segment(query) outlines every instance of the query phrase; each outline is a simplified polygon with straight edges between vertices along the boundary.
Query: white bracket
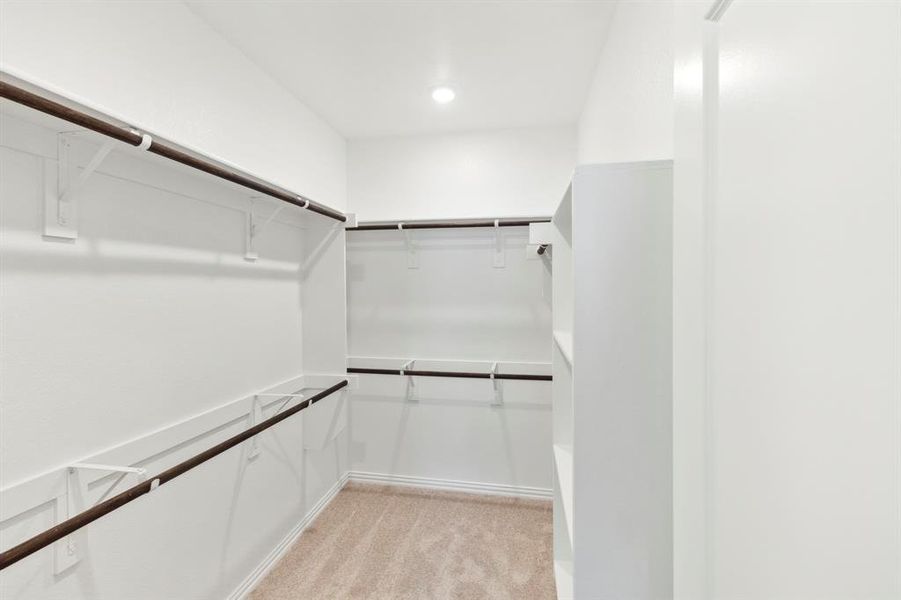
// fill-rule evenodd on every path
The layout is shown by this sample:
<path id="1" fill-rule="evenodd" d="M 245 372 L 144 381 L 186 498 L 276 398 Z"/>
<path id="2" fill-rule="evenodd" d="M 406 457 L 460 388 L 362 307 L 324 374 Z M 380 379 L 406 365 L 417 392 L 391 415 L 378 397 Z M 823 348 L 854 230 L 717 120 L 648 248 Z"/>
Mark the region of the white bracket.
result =
<path id="1" fill-rule="evenodd" d="M 66 484 L 66 494 L 56 497 L 55 512 L 57 523 L 61 523 L 82 511 L 78 508 L 87 501 L 88 493 L 88 483 L 86 479 L 78 475 L 80 470 L 102 471 L 112 473 L 121 473 L 123 477 L 129 474 L 135 474 L 139 481 L 145 481 L 147 477 L 147 469 L 140 467 L 135 467 L 99 464 L 85 463 L 76 463 L 68 466 Z M 58 575 L 69 569 L 80 561 L 77 544 L 72 534 L 71 535 L 54 543 L 54 574 Z"/>
<path id="2" fill-rule="evenodd" d="M 254 395 L 252 402 L 252 405 L 250 413 L 250 427 L 253 427 L 263 421 L 261 400 L 258 395 Z M 253 436 L 250 441 L 247 457 L 248 461 L 255 459 L 260 454 L 260 450 L 258 440 L 258 436 Z"/>
<path id="3" fill-rule="evenodd" d="M 70 474 L 74 473 L 76 469 L 95 470 L 110 472 L 115 472 L 129 474 L 129 473 L 138 475 L 140 480 L 145 480 L 147 476 L 147 472 L 146 468 L 138 467 L 121 466 L 89 463 L 76 463 L 69 466 L 69 472 Z"/>
<path id="4" fill-rule="evenodd" d="M 250 415 L 250 427 L 253 427 L 264 420 L 262 409 L 263 407 L 262 398 L 269 397 L 276 397 L 284 400 L 281 404 L 271 416 L 274 416 L 281 412 L 290 402 L 296 398 L 304 399 L 306 395 L 299 393 L 262 393 L 254 395 Z M 248 462 L 254 459 L 260 454 L 260 449 L 258 441 L 258 436 L 253 436 L 250 441 L 247 457 Z"/>
<path id="5" fill-rule="evenodd" d="M 496 268 L 505 268 L 505 253 L 499 220 L 495 218 L 494 222 L 495 240 L 495 247 L 493 261 L 493 266 Z"/>
<path id="6" fill-rule="evenodd" d="M 503 389 L 500 381 L 496 378 L 498 363 L 494 362 L 491 367 L 490 373 L 490 377 L 492 384 L 494 393 L 493 398 L 492 405 L 498 406 L 503 404 Z"/>
<path id="7" fill-rule="evenodd" d="M 413 376 L 407 376 L 407 381 L 405 397 L 406 401 L 415 401 L 415 381 Z M 413 370 L 415 359 L 408 360 L 401 368 L 400 371 L 401 376 L 404 376 L 407 370 Z"/>
<path id="8" fill-rule="evenodd" d="M 53 544 L 53 575 L 60 575 L 80 561 L 77 544 L 71 535 L 63 539 L 59 540 Z M 56 497 L 55 500 L 55 518 L 57 525 L 73 516 L 78 512 L 74 506 L 71 498 L 72 494 L 67 484 L 67 493 Z"/>
<path id="9" fill-rule="evenodd" d="M 537 223 L 529 223 L 529 243 L 536 246 L 544 244 L 552 244 L 554 239 L 553 230 L 553 224 L 548 222 L 541 222 Z"/>
<path id="10" fill-rule="evenodd" d="M 259 218 L 254 212 L 255 200 L 262 197 L 256 196 L 251 199 L 251 206 L 246 216 L 245 239 L 245 260 L 250 261 L 256 261 L 258 258 L 258 253 L 256 247 L 256 240 L 262 233 L 265 228 L 269 225 L 285 206 L 285 204 L 280 202 L 278 204 L 265 220 L 259 223 Z M 309 200 L 305 200 L 304 209 L 309 205 Z"/>
<path id="11" fill-rule="evenodd" d="M 292 399 L 295 398 L 305 398 L 305 394 L 297 393 L 260 393 L 255 395 L 258 397 L 272 397 L 283 398 L 286 400 L 282 405 L 276 412 L 277 413 L 284 408 L 284 405 Z"/>
<path id="12" fill-rule="evenodd" d="M 529 243 L 526 248 L 527 254 L 527 259 L 534 260 L 539 260 L 541 257 L 550 258 L 550 253 L 546 251 L 549 250 L 554 238 L 553 229 L 553 224 L 548 222 L 542 222 L 538 223 L 529 223 Z M 543 245 L 546 249 L 540 253 L 538 252 Z"/>
<path id="13" fill-rule="evenodd" d="M 78 135 L 78 131 L 58 133 L 57 138 L 57 159 L 55 163 L 50 159 L 44 159 L 44 237 L 75 240 L 78 236 L 78 193 L 90 177 L 99 167 L 116 145 L 115 139 L 104 142 L 78 176 L 72 179 L 75 168 L 70 164 L 71 140 Z M 137 148 L 142 151 L 148 149 L 153 141 L 149 134 L 141 134 L 142 142 Z"/>
<path id="14" fill-rule="evenodd" d="M 403 223 L 398 223 L 398 229 L 404 234 L 407 257 L 407 265 L 408 269 L 413 269 L 418 268 L 418 255 L 413 240 L 412 240 L 410 231 L 403 228 Z"/>

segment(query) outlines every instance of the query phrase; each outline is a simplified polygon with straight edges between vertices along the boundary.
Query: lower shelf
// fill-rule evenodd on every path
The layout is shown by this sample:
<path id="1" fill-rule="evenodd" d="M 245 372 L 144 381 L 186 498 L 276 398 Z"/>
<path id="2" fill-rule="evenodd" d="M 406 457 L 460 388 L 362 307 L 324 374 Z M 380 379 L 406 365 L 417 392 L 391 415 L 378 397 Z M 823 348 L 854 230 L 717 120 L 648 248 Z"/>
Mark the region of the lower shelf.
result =
<path id="1" fill-rule="evenodd" d="M 555 560 L 554 565 L 557 596 L 558 600 L 571 600 L 574 598 L 573 589 L 573 584 L 572 563 L 568 561 Z"/>
<path id="2" fill-rule="evenodd" d="M 573 540 L 573 455 L 572 448 L 568 446 L 560 444 L 554 444 L 553 447 L 555 462 L 555 467 L 557 478 L 558 491 L 566 524 L 569 540 Z"/>

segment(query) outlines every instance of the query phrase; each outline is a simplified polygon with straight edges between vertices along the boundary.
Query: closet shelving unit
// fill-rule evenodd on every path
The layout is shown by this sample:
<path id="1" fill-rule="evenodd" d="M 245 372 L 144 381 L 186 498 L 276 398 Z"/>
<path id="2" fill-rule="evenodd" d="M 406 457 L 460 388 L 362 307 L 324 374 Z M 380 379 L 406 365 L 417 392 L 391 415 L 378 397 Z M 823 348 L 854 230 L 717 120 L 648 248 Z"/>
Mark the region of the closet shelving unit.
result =
<path id="1" fill-rule="evenodd" d="M 301 195 L 282 189 L 233 169 L 229 169 L 206 158 L 189 152 L 170 143 L 164 142 L 134 128 L 114 123 L 109 119 L 67 105 L 7 81 L 0 81 L 0 97 L 105 136 L 146 151 L 248 189 L 341 222 L 347 222 L 347 217 L 338 211 L 317 203 Z"/>
<path id="2" fill-rule="evenodd" d="M 554 239 L 552 256 L 553 274 L 553 337 L 554 345 L 552 359 L 553 387 L 553 448 L 555 471 L 554 494 L 554 551 L 556 584 L 559 598 L 573 598 L 573 590 L 573 433 L 573 297 L 574 293 L 572 232 L 572 184 L 567 190 L 553 218 Z"/>
<path id="3" fill-rule="evenodd" d="M 671 244 L 672 168 L 670 160 L 653 162 L 578 166 L 552 220 L 553 349 L 554 559 L 558 599 L 671 597 L 672 540 L 671 517 Z"/>
<path id="4" fill-rule="evenodd" d="M 346 231 L 408 230 L 427 229 L 455 229 L 478 228 L 509 227 L 526 227 L 534 223 L 547 223 L 552 220 L 547 217 L 531 217 L 527 218 L 466 219 L 455 219 L 420 221 L 412 220 L 408 221 L 376 222 L 367 222 L 347 227 Z"/>
<path id="5" fill-rule="evenodd" d="M 0 553 L 0 571 L 8 567 L 53 543 L 66 537 L 98 519 L 133 501 L 242 443 L 311 406 L 348 385 L 347 380 L 342 380 L 334 385 L 240 433 L 160 473 L 155 476 L 89 508 L 45 531 L 28 539 L 13 547 Z"/>
<path id="6" fill-rule="evenodd" d="M 423 364 L 447 363 L 449 362 L 427 359 L 399 359 L 348 357 L 347 374 L 392 375 L 411 377 L 434 377 L 528 381 L 552 381 L 552 375 L 535 371 L 545 370 L 545 365 L 534 363 L 518 363 L 490 362 L 484 363 L 480 371 L 465 367 L 422 368 L 417 366 Z M 359 366 L 360 363 L 370 364 L 375 362 L 389 363 L 376 366 Z M 463 364 L 471 365 L 471 361 Z"/>
<path id="7" fill-rule="evenodd" d="M 317 316 L 306 323 L 301 337 L 305 353 L 297 389 L 255 393 L 248 415 L 252 425 L 160 471 L 132 465 L 166 461 L 166 454 L 173 446 L 156 446 L 156 437 L 174 439 L 169 430 L 194 431 L 196 435 L 176 444 L 193 444 L 210 432 L 197 422 L 209 423 L 211 414 L 231 415 L 232 419 L 215 425 L 213 431 L 235 426 L 244 400 L 229 403 L 99 453 L 121 452 L 127 465 L 101 459 L 74 462 L 63 470 L 73 474 L 78 469 L 98 474 L 84 479 L 84 490 L 110 473 L 139 474 L 140 482 L 117 493 L 102 494 L 92 489 L 91 503 L 66 481 L 65 511 L 56 513 L 56 525 L 23 539 L 10 535 L 17 543 L 0 551 L 0 572 L 53 544 L 65 543 L 68 537 L 99 519 L 149 494 L 151 499 L 156 489 L 207 463 L 227 451 L 237 452 L 245 442 L 256 443 L 259 435 L 303 412 L 304 419 L 292 419 L 292 426 L 303 428 L 305 450 L 320 450 L 342 426 L 349 380 L 342 372 L 346 354 L 345 335 L 344 224 L 349 220 L 343 213 L 204 156 L 125 125 L 115 119 L 24 83 L 19 85 L 6 80 L 0 81 L 0 115 L 4 120 L 4 137 L 17 140 L 11 150 L 22 152 L 22 139 L 27 139 L 45 165 L 45 174 L 58 175 L 57 164 L 72 175 L 44 187 L 52 192 L 54 204 L 68 202 L 70 211 L 44 215 L 65 224 L 59 235 L 44 233 L 44 238 L 77 238 L 71 195 L 90 177 L 111 177 L 141 187 L 152 187 L 164 194 L 234 209 L 228 202 L 214 202 L 188 194 L 184 179 L 200 176 L 203 189 L 213 189 L 229 198 L 258 193 L 298 209 L 289 222 L 302 231 L 304 284 L 301 288 L 302 307 Z M 15 492 L 14 507 L 29 503 L 27 510 L 11 513 L 15 519 L 48 502 L 45 496 L 57 472 L 51 471 L 4 489 L 4 494 Z M 122 155 L 113 172 L 135 159 L 142 164 L 140 178 L 105 173 L 97 167 L 113 150 Z M 47 138 L 78 134 L 82 151 L 52 157 L 46 156 Z M 178 183 L 170 189 L 146 182 L 153 176 L 166 172 Z M 63 566 L 55 558 L 55 575 L 79 561 L 71 543 Z M 135 460 L 139 450 L 153 446 L 151 456 Z M 94 156 L 89 162 L 79 160 L 89 146 Z M 131 176 L 137 171 L 132 164 L 124 169 Z M 92 195 L 95 211 L 99 201 Z M 66 184 L 60 194 L 57 184 Z"/>
<path id="8" fill-rule="evenodd" d="M 510 362 L 488 362 L 478 369 L 454 367 L 451 360 L 451 367 L 425 368 L 413 366 L 425 363 L 434 364 L 449 362 L 430 359 L 402 359 L 386 357 L 361 357 L 349 356 L 348 360 L 347 373 L 370 375 L 394 375 L 410 377 L 432 377 L 534 381 L 552 381 L 552 376 L 544 371 L 547 364 L 537 364 Z M 508 228 L 527 228 L 534 224 L 550 224 L 553 218 L 546 216 L 530 217 L 512 217 L 390 221 L 359 222 L 345 228 L 347 232 L 398 231 L 406 233 L 417 230 L 493 229 Z M 544 254 L 548 245 L 537 245 L 538 255 Z M 456 361 L 471 365 L 481 361 Z"/>

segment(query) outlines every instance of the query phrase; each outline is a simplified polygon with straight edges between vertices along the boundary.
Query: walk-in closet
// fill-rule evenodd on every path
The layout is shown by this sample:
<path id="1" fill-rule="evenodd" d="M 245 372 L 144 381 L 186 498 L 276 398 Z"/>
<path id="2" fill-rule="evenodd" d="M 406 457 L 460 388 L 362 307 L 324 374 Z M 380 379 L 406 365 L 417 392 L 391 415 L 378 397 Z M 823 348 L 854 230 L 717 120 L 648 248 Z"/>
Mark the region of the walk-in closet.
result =
<path id="1" fill-rule="evenodd" d="M 0 0 L 0 600 L 900 600 L 901 579 L 901 0 L 369 0 Z"/>

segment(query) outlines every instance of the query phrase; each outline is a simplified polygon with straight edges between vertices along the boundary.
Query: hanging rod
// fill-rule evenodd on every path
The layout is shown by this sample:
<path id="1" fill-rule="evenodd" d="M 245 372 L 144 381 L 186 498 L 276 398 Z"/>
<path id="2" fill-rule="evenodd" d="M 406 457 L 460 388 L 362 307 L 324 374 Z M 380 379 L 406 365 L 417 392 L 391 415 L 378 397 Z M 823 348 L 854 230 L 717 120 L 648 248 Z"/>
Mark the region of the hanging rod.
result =
<path id="1" fill-rule="evenodd" d="M 553 377 L 549 375 L 517 374 L 509 374 L 497 373 L 492 376 L 493 373 L 420 370 L 410 370 L 369 368 L 347 367 L 347 373 L 352 374 L 400 375 L 407 376 L 436 377 L 463 378 L 489 379 L 510 380 L 545 381 L 552 381 Z"/>
<path id="2" fill-rule="evenodd" d="M 160 142 L 154 139 L 146 150 L 157 155 L 280 200 L 341 222 L 346 222 L 347 218 L 344 214 L 314 202 L 303 196 L 285 191 L 266 183 L 259 182 L 247 176 L 222 167 L 209 161 L 191 155 L 174 147 Z M 87 113 L 59 103 L 4 81 L 0 81 L 0 96 L 9 100 L 134 146 L 141 146 L 145 137 L 138 131 L 117 125 Z"/>
<path id="3" fill-rule="evenodd" d="M 310 397 L 297 405 L 266 420 L 162 472 L 157 475 L 118 494 L 1 553 L 0 554 L 0 571 L 45 547 L 71 534 L 81 528 L 166 483 L 297 413 L 344 387 L 348 385 L 348 380 L 343 380 L 329 388 Z"/>
<path id="4" fill-rule="evenodd" d="M 346 227 L 347 231 L 397 230 L 464 228 L 483 228 L 527 226 L 532 223 L 546 223 L 551 221 L 551 217 L 540 217 L 536 218 L 510 219 L 470 220 L 445 220 L 423 221 L 383 222 L 362 223 L 354 227 Z"/>
<path id="5" fill-rule="evenodd" d="M 537 253 L 538 255 L 542 255 L 546 252 L 549 245 L 547 244 L 540 244 L 537 249 Z"/>

